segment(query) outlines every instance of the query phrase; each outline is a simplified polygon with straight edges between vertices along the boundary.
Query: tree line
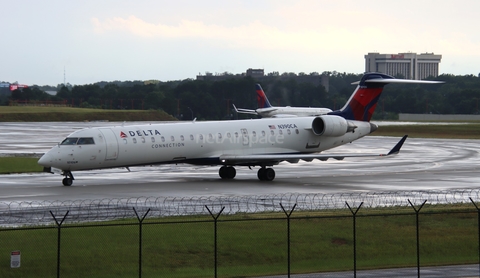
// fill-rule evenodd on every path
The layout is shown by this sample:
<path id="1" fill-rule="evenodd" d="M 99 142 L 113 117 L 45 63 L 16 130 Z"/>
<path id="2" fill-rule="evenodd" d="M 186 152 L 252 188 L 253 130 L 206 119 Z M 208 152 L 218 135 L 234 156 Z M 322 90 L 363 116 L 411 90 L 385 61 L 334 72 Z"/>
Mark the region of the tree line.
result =
<path id="1" fill-rule="evenodd" d="M 49 95 L 39 87 L 35 86 L 13 91 L 9 97 L 3 95 L 2 105 L 7 105 L 23 100 L 31 100 L 58 102 L 77 107 L 105 109 L 160 109 L 182 120 L 196 118 L 200 120 L 212 120 L 236 118 L 232 104 L 242 108 L 257 109 L 255 83 L 260 83 L 273 106 L 325 107 L 333 109 L 341 109 L 356 87 L 350 83 L 361 80 L 362 74 L 353 74 L 333 72 L 325 72 L 328 76 L 328 90 L 320 84 L 320 74 L 317 82 L 303 82 L 301 77 L 294 74 L 282 75 L 269 75 L 259 79 L 246 76 L 217 81 L 188 79 L 180 81 L 159 82 L 155 84 L 145 84 L 141 81 L 123 82 L 106 82 L 68 87 L 60 86 L 56 95 Z M 374 117 L 376 119 L 396 119 L 397 113 L 471 114 L 479 114 L 480 84 L 480 77 L 472 75 L 459 76 L 444 74 L 428 80 L 443 80 L 446 84 L 393 84 L 387 85 L 379 101 Z"/>

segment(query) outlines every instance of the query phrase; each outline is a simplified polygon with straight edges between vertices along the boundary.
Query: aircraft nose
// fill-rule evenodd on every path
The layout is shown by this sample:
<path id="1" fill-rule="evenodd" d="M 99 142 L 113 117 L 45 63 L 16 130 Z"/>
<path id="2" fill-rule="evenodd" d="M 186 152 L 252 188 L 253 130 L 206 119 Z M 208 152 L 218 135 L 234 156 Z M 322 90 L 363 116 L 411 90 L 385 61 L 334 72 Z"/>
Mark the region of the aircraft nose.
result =
<path id="1" fill-rule="evenodd" d="M 53 162 L 52 156 L 47 153 L 48 154 L 45 154 L 39 159 L 37 163 L 42 166 L 47 168 L 52 166 L 52 160 Z"/>

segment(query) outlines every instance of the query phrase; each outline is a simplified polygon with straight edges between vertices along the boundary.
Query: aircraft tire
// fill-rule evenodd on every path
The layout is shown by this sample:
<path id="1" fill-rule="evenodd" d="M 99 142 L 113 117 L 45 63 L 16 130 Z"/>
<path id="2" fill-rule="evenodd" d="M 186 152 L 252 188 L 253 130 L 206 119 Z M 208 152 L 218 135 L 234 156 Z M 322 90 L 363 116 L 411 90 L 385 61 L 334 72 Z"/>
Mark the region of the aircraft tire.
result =
<path id="1" fill-rule="evenodd" d="M 258 170 L 257 175 L 258 179 L 262 181 L 272 181 L 275 177 L 275 172 L 273 168 L 263 168 L 263 167 Z"/>
<path id="2" fill-rule="evenodd" d="M 275 172 L 273 168 L 266 168 L 264 172 L 264 180 L 267 181 L 272 181 L 275 177 Z"/>
<path id="3" fill-rule="evenodd" d="M 236 169 L 233 167 L 227 167 L 227 177 L 228 179 L 232 179 L 235 178 L 236 174 Z"/>
<path id="4" fill-rule="evenodd" d="M 234 167 L 228 166 L 221 166 L 219 170 L 219 176 L 223 179 L 233 179 L 236 175 L 236 171 Z"/>
<path id="5" fill-rule="evenodd" d="M 262 181 L 265 180 L 265 167 L 264 169 L 263 167 L 259 169 L 257 173 L 257 175 L 258 179 Z"/>
<path id="6" fill-rule="evenodd" d="M 62 180 L 62 184 L 65 186 L 71 186 L 73 183 L 73 179 L 71 178 L 65 178 Z"/>

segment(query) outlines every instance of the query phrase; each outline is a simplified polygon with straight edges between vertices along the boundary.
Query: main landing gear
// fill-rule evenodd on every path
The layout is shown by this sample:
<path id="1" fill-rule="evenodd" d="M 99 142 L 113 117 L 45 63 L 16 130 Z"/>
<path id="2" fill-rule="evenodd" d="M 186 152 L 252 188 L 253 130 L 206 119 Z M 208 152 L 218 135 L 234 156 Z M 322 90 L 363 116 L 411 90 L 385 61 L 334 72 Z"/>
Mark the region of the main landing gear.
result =
<path id="1" fill-rule="evenodd" d="M 262 167 L 258 170 L 257 175 L 258 179 L 262 181 L 272 181 L 275 177 L 275 171 L 271 168 Z"/>
<path id="2" fill-rule="evenodd" d="M 234 167 L 228 166 L 222 166 L 219 170 L 219 174 L 222 179 L 233 179 L 236 175 L 236 171 Z"/>
<path id="3" fill-rule="evenodd" d="M 71 186 L 73 183 L 74 178 L 72 173 L 70 172 L 72 171 L 63 171 L 63 175 L 66 177 L 62 180 L 63 185 L 66 186 Z"/>
<path id="4" fill-rule="evenodd" d="M 275 171 L 271 168 L 267 168 L 263 166 L 258 171 L 257 176 L 259 180 L 264 181 L 272 181 L 275 177 Z M 223 179 L 233 179 L 236 175 L 236 171 L 234 167 L 230 166 L 222 166 L 219 170 L 219 176 Z"/>

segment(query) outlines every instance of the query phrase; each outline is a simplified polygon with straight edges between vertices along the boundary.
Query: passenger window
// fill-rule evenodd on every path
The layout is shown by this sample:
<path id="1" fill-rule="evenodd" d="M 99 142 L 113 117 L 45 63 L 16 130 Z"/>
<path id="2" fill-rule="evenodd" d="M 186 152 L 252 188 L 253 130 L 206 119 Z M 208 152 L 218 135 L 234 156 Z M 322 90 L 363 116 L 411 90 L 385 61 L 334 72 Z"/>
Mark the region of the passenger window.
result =
<path id="1" fill-rule="evenodd" d="M 282 135 L 283 135 L 283 131 L 281 130 L 279 130 L 279 134 Z"/>
<path id="2" fill-rule="evenodd" d="M 271 132 L 271 135 L 274 135 L 274 130 L 269 131 Z"/>
<path id="3" fill-rule="evenodd" d="M 290 135 L 291 134 L 291 130 L 289 129 L 287 129 L 287 134 Z"/>
<path id="4" fill-rule="evenodd" d="M 162 143 L 163 142 L 165 142 L 165 137 L 163 135 L 161 138 Z"/>
<path id="5" fill-rule="evenodd" d="M 194 140 L 194 137 L 191 133 L 190 138 L 190 140 Z"/>
<path id="6" fill-rule="evenodd" d="M 143 136 L 141 139 L 142 143 L 145 143 L 145 138 Z"/>
<path id="7" fill-rule="evenodd" d="M 296 134 L 299 134 L 299 131 L 300 130 L 296 129 Z"/>
<path id="8" fill-rule="evenodd" d="M 155 143 L 155 138 L 153 137 L 151 137 L 151 142 L 154 143 Z"/>
<path id="9" fill-rule="evenodd" d="M 256 133 L 257 132 L 253 131 L 252 132 L 253 137 L 256 137 Z"/>
<path id="10" fill-rule="evenodd" d="M 180 137 L 181 141 L 184 141 L 184 136 L 182 134 Z"/>
<path id="11" fill-rule="evenodd" d="M 78 140 L 78 138 L 68 138 L 64 139 L 61 143 L 61 145 L 76 145 Z"/>
<path id="12" fill-rule="evenodd" d="M 262 131 L 262 136 L 265 136 L 266 134 L 266 132 L 264 131 Z"/>
<path id="13" fill-rule="evenodd" d="M 171 140 L 172 142 L 176 140 L 175 139 L 174 136 L 171 136 Z"/>
<path id="14" fill-rule="evenodd" d="M 231 138 L 231 135 L 229 131 L 227 134 L 227 138 Z"/>
<path id="15" fill-rule="evenodd" d="M 128 142 L 126 138 L 123 139 L 124 144 L 128 144 L 126 143 Z"/>
<path id="16" fill-rule="evenodd" d="M 135 143 L 136 145 L 137 141 L 136 138 L 133 138 L 133 143 Z"/>

